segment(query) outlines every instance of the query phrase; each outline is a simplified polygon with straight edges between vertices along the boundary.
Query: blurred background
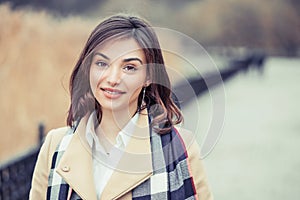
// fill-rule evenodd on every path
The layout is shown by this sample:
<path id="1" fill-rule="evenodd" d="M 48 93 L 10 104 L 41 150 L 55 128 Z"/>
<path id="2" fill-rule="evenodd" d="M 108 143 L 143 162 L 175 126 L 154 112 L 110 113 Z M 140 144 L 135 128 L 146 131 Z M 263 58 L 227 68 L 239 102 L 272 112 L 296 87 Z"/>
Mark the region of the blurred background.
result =
<path id="1" fill-rule="evenodd" d="M 0 122 L 1 131 L 0 136 L 0 183 L 2 199 L 11 193 L 9 187 L 20 171 L 27 168 L 27 164 L 19 164 L 17 169 L 11 166 L 39 146 L 38 128 L 40 124 L 45 124 L 44 134 L 51 129 L 65 125 L 69 101 L 68 81 L 72 69 L 91 31 L 103 18 L 118 13 L 134 14 L 146 18 L 154 26 L 173 29 L 189 36 L 201 44 L 221 73 L 224 82 L 225 94 L 225 118 L 221 134 L 215 147 L 204 159 L 210 185 L 216 199 L 300 199 L 300 156 L 300 109 L 298 105 L 300 101 L 300 0 L 267 0 L 263 1 L 253 0 L 189 0 L 185 1 L 175 0 L 129 0 L 125 1 L 93 0 L 78 1 L 74 0 L 0 0 L 0 109 L 1 113 Z M 187 104 L 182 108 L 185 113 L 193 113 L 193 109 L 198 106 L 201 120 L 198 141 L 202 143 L 212 120 L 212 102 L 210 93 L 204 89 L 197 98 Z M 168 64 L 185 73 L 184 62 L 179 62 L 171 56 L 165 55 Z M 178 43 L 178 49 L 189 49 L 184 43 Z M 210 67 L 203 62 L 203 71 L 210 72 Z M 194 53 L 193 56 L 201 62 L 201 56 Z M 186 121 L 193 121 L 193 116 L 186 116 Z M 189 76 L 197 78 L 198 74 L 190 72 Z M 217 90 L 218 84 L 211 90 Z M 181 81 L 176 79 L 175 84 Z"/>

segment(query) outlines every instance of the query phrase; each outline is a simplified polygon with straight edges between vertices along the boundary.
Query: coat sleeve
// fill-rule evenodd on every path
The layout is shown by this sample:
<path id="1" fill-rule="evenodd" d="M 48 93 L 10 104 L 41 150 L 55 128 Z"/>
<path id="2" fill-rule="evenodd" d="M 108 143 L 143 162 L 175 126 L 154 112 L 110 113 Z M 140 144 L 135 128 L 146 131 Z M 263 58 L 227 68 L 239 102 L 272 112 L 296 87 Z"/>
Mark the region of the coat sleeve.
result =
<path id="1" fill-rule="evenodd" d="M 35 200 L 36 199 L 46 199 L 46 193 L 48 185 L 48 176 L 50 169 L 49 164 L 50 166 L 49 159 L 49 152 L 51 144 L 52 138 L 52 132 L 50 131 L 47 135 L 43 144 L 40 150 L 35 167 L 32 179 L 31 188 L 30 192 L 29 199 Z"/>
<path id="2" fill-rule="evenodd" d="M 49 132 L 46 136 L 45 140 L 40 150 L 35 167 L 32 179 L 31 187 L 29 197 L 30 200 L 42 199 L 46 199 L 46 195 L 48 184 L 48 178 L 51 166 L 52 158 L 58 144 L 64 135 L 67 129 L 67 127 L 61 127 L 63 128 L 54 129 Z"/>
<path id="3" fill-rule="evenodd" d="M 199 200 L 212 200 L 213 198 L 212 194 L 209 187 L 203 163 L 201 159 L 199 146 L 196 141 L 193 141 L 191 145 L 188 148 L 188 160 L 192 174 L 196 190 L 198 197 Z"/>
<path id="4" fill-rule="evenodd" d="M 201 158 L 200 149 L 195 136 L 192 132 L 183 128 L 177 127 L 179 128 L 175 127 L 179 130 L 180 135 L 182 138 L 187 150 L 188 158 L 189 169 L 193 178 L 194 183 L 197 194 L 199 200 L 213 200 L 213 196 L 208 183 L 206 174 L 204 166 Z"/>

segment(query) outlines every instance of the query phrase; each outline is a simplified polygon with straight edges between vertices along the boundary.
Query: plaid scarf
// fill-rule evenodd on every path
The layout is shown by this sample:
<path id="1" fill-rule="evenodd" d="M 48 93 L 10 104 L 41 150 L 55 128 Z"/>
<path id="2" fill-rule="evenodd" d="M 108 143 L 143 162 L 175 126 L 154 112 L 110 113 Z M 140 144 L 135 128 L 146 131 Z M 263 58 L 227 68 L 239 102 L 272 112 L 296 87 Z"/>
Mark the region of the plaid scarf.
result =
<path id="1" fill-rule="evenodd" d="M 154 199 L 165 200 L 169 199 L 180 200 L 186 199 L 190 200 L 197 199 L 196 191 L 191 173 L 190 174 L 187 158 L 188 157 L 186 149 L 181 137 L 176 129 L 174 127 L 171 132 L 167 134 L 159 135 L 153 131 L 151 131 L 151 147 L 152 155 L 153 175 L 144 182 L 132 190 L 132 200 L 147 200 Z M 55 172 L 56 167 L 60 159 L 67 147 L 73 135 L 74 129 L 69 129 L 58 146 L 52 158 L 52 162 L 51 169 L 48 180 L 47 200 L 57 200 L 55 199 L 64 200 L 69 198 L 72 199 L 81 199 L 74 191 L 70 189 L 69 185 L 64 181 L 60 175 Z"/>

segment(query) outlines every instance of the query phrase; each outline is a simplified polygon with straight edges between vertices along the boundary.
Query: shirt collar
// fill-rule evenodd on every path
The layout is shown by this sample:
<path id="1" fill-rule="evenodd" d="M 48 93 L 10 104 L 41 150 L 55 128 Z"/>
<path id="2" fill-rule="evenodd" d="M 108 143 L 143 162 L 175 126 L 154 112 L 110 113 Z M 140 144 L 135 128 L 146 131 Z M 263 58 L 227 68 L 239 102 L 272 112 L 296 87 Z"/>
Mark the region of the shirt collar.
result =
<path id="1" fill-rule="evenodd" d="M 137 112 L 125 126 L 118 134 L 116 138 L 116 146 L 120 148 L 125 148 L 129 142 L 129 141 L 134 130 L 136 126 L 137 121 L 139 117 L 139 115 Z M 89 145 L 92 149 L 93 143 L 96 145 L 96 150 L 98 151 L 102 151 L 103 153 L 104 149 L 103 146 L 102 146 L 97 137 L 95 131 L 95 124 L 97 119 L 96 115 L 96 111 L 95 111 L 91 113 L 88 119 L 86 127 L 86 138 Z"/>
<path id="2" fill-rule="evenodd" d="M 127 124 L 118 134 L 118 135 L 116 139 L 122 140 L 122 141 L 125 147 L 128 143 L 134 130 L 136 126 L 137 120 L 139 115 L 140 114 L 136 113 Z"/>

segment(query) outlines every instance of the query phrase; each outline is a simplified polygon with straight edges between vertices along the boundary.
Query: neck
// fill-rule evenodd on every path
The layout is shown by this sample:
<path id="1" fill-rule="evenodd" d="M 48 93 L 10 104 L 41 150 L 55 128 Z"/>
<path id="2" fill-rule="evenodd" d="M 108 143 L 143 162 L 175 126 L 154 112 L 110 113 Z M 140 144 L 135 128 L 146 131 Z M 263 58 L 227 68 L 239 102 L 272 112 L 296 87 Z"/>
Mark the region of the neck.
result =
<path id="1" fill-rule="evenodd" d="M 103 136 L 113 144 L 115 143 L 115 140 L 118 134 L 126 125 L 131 119 L 134 114 L 134 112 L 128 112 L 128 110 L 124 111 L 115 111 L 102 109 L 102 117 L 101 122 L 97 129 L 96 128 L 96 133 L 100 141 Z"/>

